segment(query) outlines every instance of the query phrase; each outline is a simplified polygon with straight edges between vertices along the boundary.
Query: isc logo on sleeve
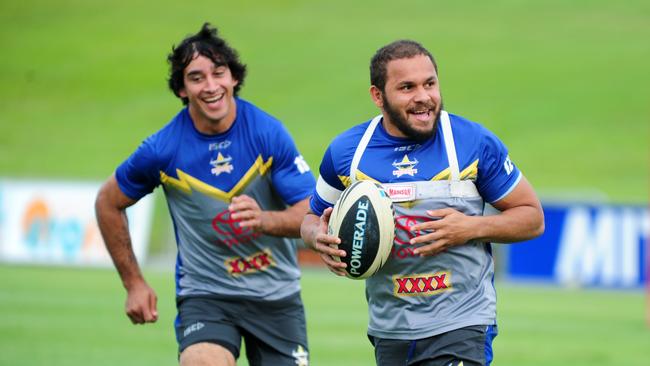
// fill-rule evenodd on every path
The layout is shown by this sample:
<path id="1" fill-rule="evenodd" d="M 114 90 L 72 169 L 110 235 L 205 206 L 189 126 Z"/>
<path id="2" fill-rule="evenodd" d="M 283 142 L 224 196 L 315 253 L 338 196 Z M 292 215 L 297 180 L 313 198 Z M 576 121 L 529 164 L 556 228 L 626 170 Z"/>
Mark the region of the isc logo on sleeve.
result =
<path id="1" fill-rule="evenodd" d="M 514 165 L 511 160 L 509 156 L 507 156 L 505 161 L 503 165 L 504 165 L 504 168 L 508 176 L 509 175 L 510 175 L 514 169 Z"/>
<path id="2" fill-rule="evenodd" d="M 311 170 L 309 166 L 302 155 L 298 155 L 294 160 L 294 163 L 301 174 L 303 174 Z"/>

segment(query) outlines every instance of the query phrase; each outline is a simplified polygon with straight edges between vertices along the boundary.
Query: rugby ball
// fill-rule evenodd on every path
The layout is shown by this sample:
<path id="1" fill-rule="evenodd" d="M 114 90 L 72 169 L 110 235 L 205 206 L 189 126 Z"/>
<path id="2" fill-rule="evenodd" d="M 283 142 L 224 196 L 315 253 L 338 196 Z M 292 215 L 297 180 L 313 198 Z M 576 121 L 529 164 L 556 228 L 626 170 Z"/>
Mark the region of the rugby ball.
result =
<path id="1" fill-rule="evenodd" d="M 353 279 L 365 279 L 376 273 L 386 262 L 391 252 L 395 233 L 394 212 L 392 201 L 381 185 L 367 180 L 355 182 L 343 191 L 333 208 L 328 225 L 328 234 L 339 237 L 341 242 L 338 246 L 332 245 L 347 252 L 345 257 L 333 257 L 336 261 L 341 261 L 347 264 L 346 276 Z"/>

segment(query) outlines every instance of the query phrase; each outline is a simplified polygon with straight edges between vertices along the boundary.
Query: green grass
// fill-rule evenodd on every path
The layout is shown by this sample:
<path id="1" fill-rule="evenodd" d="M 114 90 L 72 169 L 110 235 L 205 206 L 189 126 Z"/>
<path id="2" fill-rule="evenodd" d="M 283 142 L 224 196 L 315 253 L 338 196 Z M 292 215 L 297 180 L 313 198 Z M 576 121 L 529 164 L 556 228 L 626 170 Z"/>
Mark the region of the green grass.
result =
<path id="1" fill-rule="evenodd" d="M 544 198 L 557 196 L 587 198 L 605 197 L 617 202 L 648 203 L 650 115 L 649 106 L 650 2 L 643 0 L 514 1 L 498 0 L 487 2 L 413 0 L 408 2 L 381 0 L 342 1 L 132 1 L 28 0 L 0 2 L 0 86 L 0 176 L 103 180 L 146 137 L 168 121 L 181 106 L 166 87 L 166 56 L 173 44 L 199 28 L 203 21 L 213 22 L 240 53 L 250 72 L 241 94 L 284 121 L 314 171 L 328 142 L 343 130 L 378 113 L 368 95 L 368 62 L 375 49 L 397 38 L 413 38 L 423 43 L 437 57 L 446 109 L 482 123 L 499 135 L 510 149 L 511 156 Z M 14 267 L 1 265 L 0 279 L 0 365 L 176 365 L 172 322 L 174 315 L 172 273 L 151 272 L 147 274 L 160 296 L 161 320 L 155 325 L 132 326 L 122 312 L 124 293 L 113 270 Z M 650 357 L 650 333 L 644 322 L 644 296 L 639 292 L 575 291 L 499 284 L 500 334 L 495 342 L 497 365 L 645 365 Z M 372 365 L 372 351 L 365 338 L 366 312 L 361 284 L 316 271 L 306 271 L 303 282 L 313 365 Z M 171 234 L 163 200 L 158 199 L 151 246 L 155 250 L 170 246 Z"/>
<path id="2" fill-rule="evenodd" d="M 0 365 L 48 365 L 52 366 L 101 365 L 177 365 L 175 340 L 172 327 L 175 310 L 173 299 L 173 276 L 171 272 L 146 271 L 147 277 L 158 293 L 160 318 L 157 323 L 140 326 L 132 325 L 123 312 L 125 294 L 114 271 L 102 270 L 4 266 L 0 267 L 0 356 Z M 540 286 L 527 287 L 497 283 L 499 298 L 498 307 L 500 334 L 495 341 L 495 365 L 523 365 L 532 366 L 565 365 L 584 366 L 607 365 L 645 366 L 650 356 L 650 330 L 644 321 L 645 301 L 642 291 L 616 292 L 560 289 Z M 312 363 L 317 366 L 372 365 L 374 361 L 372 349 L 365 335 L 367 314 L 362 282 L 337 277 L 326 271 L 306 269 L 302 279 Z"/>
<path id="3" fill-rule="evenodd" d="M 27 0 L 0 3 L 0 35 L 4 56 L 0 60 L 0 174 L 13 176 L 104 179 L 144 138 L 168 121 L 181 105 L 166 88 L 166 55 L 172 46 L 207 20 L 218 26 L 249 66 L 249 76 L 241 94 L 282 119 L 293 133 L 308 162 L 316 169 L 326 145 L 337 133 L 378 113 L 368 94 L 368 62 L 379 46 L 401 37 L 419 40 L 437 56 L 447 109 L 485 124 L 502 138 L 510 148 L 512 157 L 543 195 L 606 196 L 615 201 L 648 202 L 649 130 L 650 111 L 647 107 L 650 49 L 650 2 L 643 0 L 518 1 L 506 0 L 482 2 L 416 0 L 403 4 L 388 0 L 274 1 L 221 2 L 131 1 Z"/>

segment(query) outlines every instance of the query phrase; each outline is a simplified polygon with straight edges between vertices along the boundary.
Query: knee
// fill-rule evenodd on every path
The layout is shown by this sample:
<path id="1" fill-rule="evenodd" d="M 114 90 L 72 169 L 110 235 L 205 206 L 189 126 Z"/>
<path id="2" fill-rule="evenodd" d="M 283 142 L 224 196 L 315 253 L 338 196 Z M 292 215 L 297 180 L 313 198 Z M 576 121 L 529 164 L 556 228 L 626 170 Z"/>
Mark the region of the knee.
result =
<path id="1" fill-rule="evenodd" d="M 182 351 L 180 357 L 180 366 L 236 366 L 235 358 L 231 351 L 220 345 L 207 342 L 202 342 L 188 346 Z"/>

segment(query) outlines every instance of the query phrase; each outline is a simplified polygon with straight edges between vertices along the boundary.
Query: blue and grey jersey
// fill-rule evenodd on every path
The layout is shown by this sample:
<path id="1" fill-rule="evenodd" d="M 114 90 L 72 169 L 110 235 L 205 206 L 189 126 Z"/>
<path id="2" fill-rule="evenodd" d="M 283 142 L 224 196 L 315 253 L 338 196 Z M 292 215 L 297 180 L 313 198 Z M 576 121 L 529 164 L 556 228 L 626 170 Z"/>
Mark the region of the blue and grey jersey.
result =
<path id="1" fill-rule="evenodd" d="M 413 254 L 415 247 L 408 242 L 415 234 L 410 229 L 414 224 L 433 219 L 426 214 L 427 210 L 450 207 L 469 215 L 482 215 L 485 201 L 493 203 L 508 195 L 521 179 L 521 173 L 509 158 L 507 149 L 496 136 L 480 125 L 443 111 L 436 126 L 436 134 L 424 143 L 391 136 L 383 129 L 381 116 L 354 127 L 340 135 L 330 144 L 321 163 L 320 173 L 315 192 L 310 202 L 311 208 L 317 215 L 334 204 L 341 192 L 355 180 L 369 179 L 383 184 L 395 204 L 396 233 L 391 255 L 385 265 L 378 273 L 366 280 L 366 293 L 370 316 L 368 332 L 372 336 L 395 339 L 416 339 L 435 335 L 466 326 L 496 324 L 496 296 L 493 284 L 494 267 L 490 244 L 474 241 L 450 249 L 434 257 L 420 257 Z"/>
<path id="2" fill-rule="evenodd" d="M 299 270 L 296 257 L 296 242 L 292 239 L 264 235 L 239 226 L 230 216 L 228 205 L 234 196 L 245 194 L 255 199 L 262 210 L 282 210 L 309 196 L 314 188 L 314 178 L 287 131 L 279 121 L 247 101 L 236 98 L 237 115 L 233 124 L 226 132 L 216 135 L 204 135 L 195 128 L 187 108 L 183 109 L 163 128 L 145 140 L 133 154 L 116 169 L 116 176 L 120 189 L 130 198 L 136 200 L 151 192 L 159 185 L 163 186 L 173 223 L 178 249 L 176 268 L 176 292 L 178 296 L 195 295 L 235 296 L 271 300 L 278 299 L 299 291 Z"/>

